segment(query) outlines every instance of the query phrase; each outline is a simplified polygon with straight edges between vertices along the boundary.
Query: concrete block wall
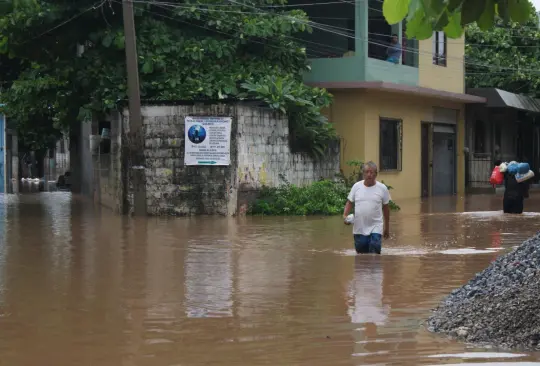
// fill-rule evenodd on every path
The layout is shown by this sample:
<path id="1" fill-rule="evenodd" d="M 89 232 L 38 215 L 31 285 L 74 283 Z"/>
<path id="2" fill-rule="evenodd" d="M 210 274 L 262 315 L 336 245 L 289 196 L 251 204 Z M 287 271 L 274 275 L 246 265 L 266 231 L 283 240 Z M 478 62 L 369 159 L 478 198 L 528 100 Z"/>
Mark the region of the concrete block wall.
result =
<path id="1" fill-rule="evenodd" d="M 233 123 L 231 145 L 231 166 L 184 166 L 184 140 L 185 116 L 230 116 L 235 114 L 235 106 L 223 105 L 200 106 L 192 105 L 182 105 L 180 106 L 143 106 L 142 111 L 145 137 L 146 181 L 147 211 L 151 215 L 192 215 L 209 214 L 227 215 L 234 210 L 235 193 L 234 180 L 236 163 L 234 157 L 236 153 L 234 137 L 236 131 Z"/>
<path id="2" fill-rule="evenodd" d="M 257 193 L 263 186 L 274 187 L 287 183 L 299 186 L 304 186 L 321 179 L 332 179 L 339 173 L 339 144 L 331 145 L 324 160 L 316 160 L 306 154 L 292 153 L 289 144 L 289 134 L 288 121 L 286 117 L 267 108 L 253 108 L 240 105 L 237 109 L 237 124 L 238 166 L 237 170 L 238 196 L 237 210 L 240 214 L 246 211 L 250 202 L 256 197 Z"/>
<path id="3" fill-rule="evenodd" d="M 70 145 L 69 149 L 70 153 L 69 159 L 71 164 L 71 172 L 72 192 L 82 194 L 91 197 L 95 199 L 94 160 L 90 150 L 90 136 L 92 133 L 92 121 L 86 121 L 75 125 L 71 128 L 69 137 Z"/>
<path id="4" fill-rule="evenodd" d="M 110 152 L 107 154 L 103 154 L 99 150 L 99 155 L 95 157 L 95 175 L 97 182 L 98 194 L 98 198 L 101 204 L 119 213 L 123 213 L 123 192 L 121 171 L 122 167 L 121 155 L 122 133 L 122 125 L 119 112 L 110 117 L 111 124 L 110 139 Z"/>
<path id="5" fill-rule="evenodd" d="M 51 179 L 57 180 L 60 175 L 64 175 L 70 168 L 69 140 L 69 136 L 64 136 L 56 142 L 55 156 L 55 176 Z"/>
<path id="6" fill-rule="evenodd" d="M 244 190 L 253 189 L 257 190 L 264 186 L 274 187 L 287 182 L 301 187 L 323 178 L 333 178 L 339 171 L 339 145 L 331 146 L 324 160 L 316 160 L 305 154 L 296 154 L 291 152 L 289 145 L 289 136 L 288 121 L 286 117 L 268 109 L 244 107 L 240 106 L 238 110 L 237 120 L 238 126 L 237 144 L 238 148 L 238 181 Z"/>
<path id="7" fill-rule="evenodd" d="M 339 144 L 329 149 L 326 159 L 317 162 L 305 154 L 294 154 L 290 150 L 288 141 L 289 137 L 288 122 L 285 117 L 269 109 L 239 104 L 235 105 L 213 104 L 211 105 L 177 105 L 173 106 L 147 105 L 142 107 L 145 141 L 144 147 L 147 209 L 149 215 L 170 215 L 181 216 L 206 214 L 211 215 L 232 215 L 244 213 L 249 203 L 263 186 L 275 187 L 286 182 L 281 177 L 288 182 L 297 185 L 306 185 L 322 178 L 333 178 L 339 171 Z M 231 166 L 184 166 L 184 133 L 186 116 L 229 116 L 233 118 L 231 132 Z M 107 177 L 113 176 L 117 183 L 125 185 L 126 212 L 130 212 L 133 202 L 132 188 L 128 179 L 122 181 L 120 169 L 110 169 Z M 119 118 L 123 129 L 121 144 L 126 145 L 128 141 L 125 134 L 129 131 L 129 114 L 126 108 Z M 100 196 L 113 194 L 120 195 L 117 188 L 109 189 L 105 186 L 111 179 L 102 176 Z M 112 139 L 115 131 L 111 131 Z"/>

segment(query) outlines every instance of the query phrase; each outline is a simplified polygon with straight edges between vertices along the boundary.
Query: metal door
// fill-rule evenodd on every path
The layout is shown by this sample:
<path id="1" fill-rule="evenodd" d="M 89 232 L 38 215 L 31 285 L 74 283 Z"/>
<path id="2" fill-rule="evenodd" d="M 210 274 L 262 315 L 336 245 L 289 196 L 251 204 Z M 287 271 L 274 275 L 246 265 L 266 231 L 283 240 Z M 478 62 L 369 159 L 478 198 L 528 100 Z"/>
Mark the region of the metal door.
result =
<path id="1" fill-rule="evenodd" d="M 456 140 L 453 127 L 448 126 L 435 126 L 433 136 L 433 195 L 453 195 L 455 192 L 455 140 Z"/>
<path id="2" fill-rule="evenodd" d="M 429 134 L 430 125 L 423 123 L 421 127 L 421 193 L 422 197 L 426 197 L 430 196 L 429 187 L 429 169 L 430 165 L 429 160 Z"/>
<path id="3" fill-rule="evenodd" d="M 3 114 L 0 114 L 0 193 L 5 193 L 5 118 Z"/>

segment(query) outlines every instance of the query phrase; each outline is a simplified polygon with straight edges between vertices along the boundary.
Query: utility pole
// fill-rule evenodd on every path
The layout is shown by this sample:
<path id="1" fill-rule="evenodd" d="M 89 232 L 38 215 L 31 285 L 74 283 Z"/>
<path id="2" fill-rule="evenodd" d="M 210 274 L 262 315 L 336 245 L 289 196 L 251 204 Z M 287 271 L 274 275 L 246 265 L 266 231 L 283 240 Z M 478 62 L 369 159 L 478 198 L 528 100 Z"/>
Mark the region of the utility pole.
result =
<path id="1" fill-rule="evenodd" d="M 146 203 L 146 189 L 144 147 L 144 132 L 141 114 L 140 92 L 135 29 L 133 5 L 131 0 L 122 0 L 125 42 L 127 75 L 128 83 L 129 105 L 129 136 L 128 141 L 129 159 L 126 167 L 128 176 L 128 181 L 131 176 L 134 192 L 134 215 L 139 216 L 146 216 L 147 212 Z M 127 190 L 130 188 L 128 183 L 124 189 Z"/>

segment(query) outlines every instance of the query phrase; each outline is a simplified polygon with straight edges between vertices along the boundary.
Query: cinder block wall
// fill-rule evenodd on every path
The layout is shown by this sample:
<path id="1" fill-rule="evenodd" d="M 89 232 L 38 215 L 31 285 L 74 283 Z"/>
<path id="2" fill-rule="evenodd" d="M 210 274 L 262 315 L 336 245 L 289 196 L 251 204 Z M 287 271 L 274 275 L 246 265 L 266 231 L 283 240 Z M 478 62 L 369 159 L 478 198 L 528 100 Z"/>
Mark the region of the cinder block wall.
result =
<path id="1" fill-rule="evenodd" d="M 334 178 L 339 171 L 339 143 L 334 144 L 330 147 L 325 158 L 320 160 L 316 160 L 305 154 L 296 154 L 291 152 L 289 145 L 289 130 L 287 117 L 267 109 L 238 106 L 237 111 L 237 133 L 236 140 L 238 153 L 236 182 L 238 186 L 238 196 L 237 209 L 238 213 L 243 213 L 252 199 L 263 186 L 275 187 L 287 182 L 294 185 L 303 186 L 325 178 Z"/>
<path id="2" fill-rule="evenodd" d="M 210 105 L 182 105 L 168 106 L 148 105 L 142 107 L 145 141 L 147 211 L 149 215 L 232 215 L 245 213 L 249 203 L 263 186 L 275 187 L 286 182 L 297 185 L 306 185 L 323 178 L 333 178 L 339 171 L 339 147 L 337 143 L 330 148 L 325 158 L 321 160 L 315 160 L 304 154 L 293 154 L 288 146 L 289 131 L 286 117 L 269 109 L 244 105 L 214 104 Z M 232 116 L 231 141 L 231 166 L 184 166 L 184 132 L 186 116 Z M 122 121 L 124 133 L 129 130 L 129 114 L 127 109 L 122 112 Z M 126 204 L 132 205 L 132 196 L 128 187 Z M 111 170 L 111 174 L 119 175 L 121 172 Z"/>

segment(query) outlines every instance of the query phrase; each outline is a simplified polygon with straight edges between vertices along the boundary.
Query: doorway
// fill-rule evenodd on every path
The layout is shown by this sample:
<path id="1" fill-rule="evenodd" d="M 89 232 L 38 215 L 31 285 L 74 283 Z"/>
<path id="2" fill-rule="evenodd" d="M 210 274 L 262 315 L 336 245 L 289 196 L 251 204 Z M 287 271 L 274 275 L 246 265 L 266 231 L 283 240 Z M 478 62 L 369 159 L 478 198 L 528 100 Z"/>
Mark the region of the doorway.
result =
<path id="1" fill-rule="evenodd" d="M 421 197 L 427 197 L 430 195 L 429 184 L 430 162 L 429 155 L 429 136 L 430 124 L 422 123 L 421 128 Z"/>
<path id="2" fill-rule="evenodd" d="M 446 125 L 429 122 L 423 122 L 421 125 L 421 196 L 426 197 L 434 195 L 452 195 L 456 193 L 456 130 L 454 125 Z"/>
<path id="3" fill-rule="evenodd" d="M 6 193 L 4 184 L 5 182 L 5 165 L 4 167 L 5 161 L 5 139 L 4 135 L 5 131 L 5 119 L 3 114 L 0 114 L 0 193 Z"/>
<path id="4" fill-rule="evenodd" d="M 456 170 L 455 161 L 456 163 L 456 136 L 454 126 L 446 125 L 433 125 L 433 151 L 432 170 L 433 182 L 432 195 L 451 195 L 455 194 Z"/>

